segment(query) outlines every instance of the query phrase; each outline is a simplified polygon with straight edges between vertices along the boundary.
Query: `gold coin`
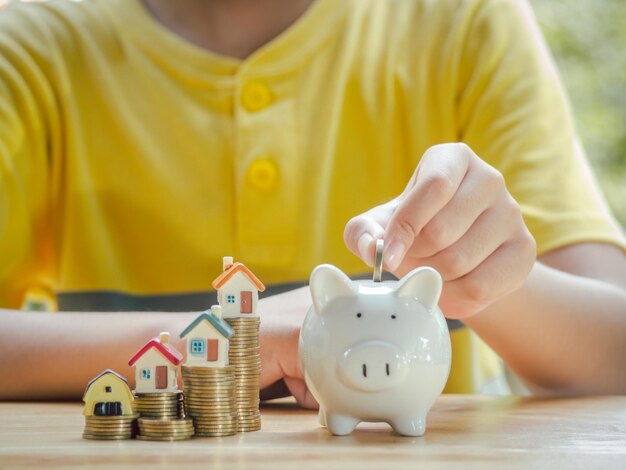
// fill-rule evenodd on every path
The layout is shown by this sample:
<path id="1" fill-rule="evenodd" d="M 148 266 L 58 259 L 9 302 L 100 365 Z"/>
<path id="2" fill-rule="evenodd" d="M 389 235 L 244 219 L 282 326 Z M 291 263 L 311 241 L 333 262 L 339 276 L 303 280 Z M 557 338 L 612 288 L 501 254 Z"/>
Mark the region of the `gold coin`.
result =
<path id="1" fill-rule="evenodd" d="M 182 391 L 174 394 L 161 394 L 147 395 L 149 394 L 143 395 L 135 395 L 135 402 L 140 401 L 176 401 L 182 395 Z"/>
<path id="2" fill-rule="evenodd" d="M 205 411 L 211 411 L 216 410 L 214 411 L 228 412 L 236 409 L 236 403 L 230 403 L 218 404 L 212 403 L 214 404 L 204 404 L 194 405 L 189 408 L 189 414 L 196 415 Z"/>
<path id="3" fill-rule="evenodd" d="M 173 423 L 182 424 L 191 424 L 191 420 L 189 419 L 178 419 L 174 420 L 152 419 L 139 418 L 138 422 L 140 423 L 138 424 L 153 424 L 158 426 L 161 425 L 169 424 Z"/>
<path id="4" fill-rule="evenodd" d="M 152 434 L 179 434 L 183 433 L 187 434 L 193 432 L 194 426 L 190 426 L 183 428 L 141 428 L 141 434 L 147 435 Z"/>
<path id="5" fill-rule="evenodd" d="M 188 401 L 188 407 L 193 407 L 197 405 L 202 406 L 219 405 L 236 404 L 237 402 L 236 398 L 232 397 L 233 398 L 215 399 L 208 399 L 210 398 L 202 399 L 193 399 Z"/>
<path id="6" fill-rule="evenodd" d="M 190 409 L 190 415 L 194 418 L 205 416 L 225 415 L 229 415 L 236 414 L 236 410 L 235 406 L 225 405 L 224 406 L 220 406 L 198 407 L 194 409 Z"/>
<path id="7" fill-rule="evenodd" d="M 223 431 L 221 432 L 236 431 L 237 429 L 237 423 L 232 424 L 218 425 L 201 425 L 197 427 L 196 432 L 212 432 Z"/>
<path id="8" fill-rule="evenodd" d="M 162 416 L 176 416 L 179 410 L 175 409 L 171 409 L 173 410 L 144 410 L 140 411 L 140 415 L 143 417 L 149 417 L 149 415 Z"/>
<path id="9" fill-rule="evenodd" d="M 228 366 L 220 367 L 202 367 L 182 365 L 182 373 L 190 372 L 206 374 L 215 374 L 226 373 L 230 370 Z"/>
<path id="10" fill-rule="evenodd" d="M 165 415 L 147 414 L 149 415 L 144 415 L 145 418 L 152 419 L 170 420 L 174 420 L 179 418 L 180 417 L 178 414 L 170 415 Z"/>
<path id="11" fill-rule="evenodd" d="M 187 397 L 191 393 L 195 391 L 202 391 L 200 392 L 209 391 L 215 391 L 216 393 L 223 392 L 228 392 L 232 391 L 236 389 L 236 383 L 234 377 L 232 382 L 226 384 L 222 383 L 210 383 L 206 382 L 198 383 L 188 384 L 185 397 Z"/>
<path id="12" fill-rule="evenodd" d="M 134 404 L 136 406 L 168 406 L 177 405 L 175 404 L 179 401 L 178 399 L 174 400 L 149 400 L 145 399 L 147 400 L 136 400 Z"/>
<path id="13" fill-rule="evenodd" d="M 190 435 L 194 433 L 194 429 L 192 426 L 191 428 L 181 429 L 142 429 L 140 434 L 145 435 Z"/>
<path id="14" fill-rule="evenodd" d="M 101 439 L 105 440 L 110 439 L 108 440 L 117 439 L 131 439 L 134 434 L 129 432 L 125 433 L 108 434 L 96 433 L 89 431 L 84 431 L 82 436 L 87 439 Z"/>
<path id="15" fill-rule="evenodd" d="M 158 430 L 169 431 L 177 431 L 193 429 L 193 425 L 194 424 L 190 423 L 186 425 L 157 426 L 151 425 L 140 425 L 140 430 L 145 431 L 154 431 Z"/>
<path id="16" fill-rule="evenodd" d="M 189 391 L 198 388 L 212 389 L 219 390 L 228 390 L 234 388 L 235 384 L 235 377 L 233 374 L 233 378 L 227 382 L 197 381 L 191 381 L 185 382 L 186 390 L 185 394 L 188 395 Z"/>
<path id="17" fill-rule="evenodd" d="M 90 416 L 86 416 L 85 419 L 88 420 L 107 422 L 122 421 L 126 420 L 131 421 L 136 419 L 140 416 L 137 414 L 130 415 L 126 415 L 104 416 L 98 416 L 94 415 Z"/>
<path id="18" fill-rule="evenodd" d="M 167 435 L 171 436 L 184 435 L 193 435 L 194 431 L 194 427 L 186 429 L 169 429 L 155 430 L 151 429 L 149 430 L 141 430 L 141 435 L 165 436 Z"/>
<path id="19" fill-rule="evenodd" d="M 158 401 L 146 400 L 137 400 L 134 404 L 135 407 L 157 406 L 174 406 L 180 401 L 178 400 Z"/>
<path id="20" fill-rule="evenodd" d="M 215 384 L 227 384 L 231 383 L 234 379 L 234 373 L 235 373 L 234 369 L 226 376 L 221 377 L 203 376 L 187 376 L 183 378 L 183 384 L 194 384 L 198 383 L 200 384 L 204 383 Z"/>
<path id="21" fill-rule="evenodd" d="M 173 404 L 152 405 L 148 404 L 142 405 L 135 407 L 135 411 L 139 412 L 142 410 L 174 410 L 179 406 L 177 402 Z"/>
<path id="22" fill-rule="evenodd" d="M 168 421 L 154 420 L 150 420 L 151 422 L 140 423 L 139 425 L 140 429 L 182 429 L 189 428 L 193 427 L 193 422 L 190 418 L 186 420 L 174 420 Z"/>
<path id="23" fill-rule="evenodd" d="M 235 422 L 237 417 L 236 413 L 227 413 L 219 415 L 215 414 L 216 415 L 201 415 L 194 418 L 194 424 L 198 424 L 198 425 L 202 424 L 213 423 L 228 423 Z"/>
<path id="24" fill-rule="evenodd" d="M 227 380 L 209 380 L 191 379 L 187 379 L 184 381 L 185 389 L 186 389 L 185 394 L 187 394 L 189 389 L 197 386 L 201 386 L 220 387 L 225 388 L 232 387 L 235 382 L 235 374 L 233 373 L 231 378 L 230 376 Z"/>
<path id="25" fill-rule="evenodd" d="M 223 420 L 229 420 L 237 418 L 237 413 L 233 411 L 228 411 L 226 412 L 210 412 L 199 414 L 193 417 L 195 423 L 208 421 Z"/>
<path id="26" fill-rule="evenodd" d="M 83 433 L 82 437 L 85 439 L 96 440 L 123 440 L 130 439 L 133 437 L 130 435 L 108 436 L 105 436 L 88 434 Z"/>
<path id="27" fill-rule="evenodd" d="M 143 423 L 139 425 L 140 429 L 185 429 L 190 428 L 194 425 L 191 421 L 187 422 L 183 422 L 182 419 L 180 424 L 175 421 L 160 421 L 159 424 L 153 423 L 147 424 L 149 423 Z"/>
<path id="28" fill-rule="evenodd" d="M 129 429 L 135 424 L 133 423 L 85 423 L 85 427 L 91 427 L 99 429 L 123 429 L 127 428 Z"/>
<path id="29" fill-rule="evenodd" d="M 179 436 L 151 436 L 139 435 L 138 434 L 137 439 L 141 440 L 152 441 L 173 441 L 186 440 L 191 438 L 192 436 L 185 435 Z"/>
<path id="30" fill-rule="evenodd" d="M 191 397 L 187 402 L 187 406 L 214 404 L 235 403 L 237 400 L 235 396 L 225 397 L 214 397 L 203 395 L 205 396 Z"/>
<path id="31" fill-rule="evenodd" d="M 196 401 L 213 400 L 226 401 L 235 398 L 236 394 L 234 392 L 230 393 L 219 394 L 205 393 L 194 393 L 187 396 L 186 403 Z"/>
<path id="32" fill-rule="evenodd" d="M 256 418 L 258 419 L 242 420 L 238 420 L 238 424 L 241 426 L 256 426 L 260 425 L 261 421 L 260 418 Z"/>
<path id="33" fill-rule="evenodd" d="M 237 433 L 237 428 L 233 428 L 231 429 L 215 430 L 211 429 L 201 430 L 197 431 L 195 435 L 199 437 L 216 437 L 233 435 Z"/>
<path id="34" fill-rule="evenodd" d="M 200 425 L 197 427 L 197 431 L 203 432 L 210 431 L 227 431 L 236 430 L 237 428 L 237 424 L 235 423 L 227 423 L 229 424 L 224 424 L 222 425 L 218 424 L 204 425 Z"/>

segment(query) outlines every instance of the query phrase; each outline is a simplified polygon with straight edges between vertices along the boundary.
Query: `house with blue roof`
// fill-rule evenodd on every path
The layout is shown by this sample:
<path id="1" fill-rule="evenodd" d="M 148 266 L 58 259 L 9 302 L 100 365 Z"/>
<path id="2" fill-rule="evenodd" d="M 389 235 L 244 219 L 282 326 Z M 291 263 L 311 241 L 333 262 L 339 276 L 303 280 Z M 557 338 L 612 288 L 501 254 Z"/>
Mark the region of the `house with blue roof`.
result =
<path id="1" fill-rule="evenodd" d="M 228 365 L 228 347 L 229 339 L 234 333 L 233 329 L 222 317 L 221 306 L 215 305 L 208 310 L 200 314 L 180 335 L 181 340 L 187 338 L 187 352 L 186 365 L 197 367 L 224 367 Z"/>

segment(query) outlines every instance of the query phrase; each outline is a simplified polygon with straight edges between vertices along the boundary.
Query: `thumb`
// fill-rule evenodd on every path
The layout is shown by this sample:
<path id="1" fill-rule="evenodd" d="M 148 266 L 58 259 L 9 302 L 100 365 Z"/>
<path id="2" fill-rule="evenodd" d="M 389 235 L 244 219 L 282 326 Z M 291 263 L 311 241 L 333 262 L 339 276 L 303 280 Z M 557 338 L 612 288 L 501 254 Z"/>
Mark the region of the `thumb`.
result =
<path id="1" fill-rule="evenodd" d="M 390 202 L 376 207 L 362 214 L 353 217 L 346 225 L 344 232 L 344 241 L 349 250 L 363 261 L 367 265 L 371 267 L 374 265 L 376 239 L 382 238 L 384 233 L 384 228 L 393 210 L 390 206 Z"/>
<path id="2" fill-rule="evenodd" d="M 294 397 L 299 405 L 305 408 L 314 409 L 318 409 L 319 405 L 311 393 L 308 389 L 305 383 L 302 379 L 291 377 L 285 377 L 283 380 L 290 392 Z"/>

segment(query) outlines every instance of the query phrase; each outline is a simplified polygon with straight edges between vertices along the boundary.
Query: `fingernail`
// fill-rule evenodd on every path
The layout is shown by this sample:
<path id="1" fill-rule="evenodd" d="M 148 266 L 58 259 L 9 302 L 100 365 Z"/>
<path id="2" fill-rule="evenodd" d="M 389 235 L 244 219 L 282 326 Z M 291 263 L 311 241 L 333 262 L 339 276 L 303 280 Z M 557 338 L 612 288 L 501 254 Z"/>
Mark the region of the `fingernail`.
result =
<path id="1" fill-rule="evenodd" d="M 374 263 L 374 254 L 372 249 L 372 245 L 374 238 L 369 233 L 365 232 L 360 237 L 357 244 L 361 259 L 370 267 L 372 267 Z"/>
<path id="2" fill-rule="evenodd" d="M 384 257 L 384 261 L 386 266 L 388 270 L 393 271 L 398 268 L 405 254 L 406 248 L 404 244 L 400 241 L 392 241 L 389 245 L 389 247 L 385 249 Z"/>

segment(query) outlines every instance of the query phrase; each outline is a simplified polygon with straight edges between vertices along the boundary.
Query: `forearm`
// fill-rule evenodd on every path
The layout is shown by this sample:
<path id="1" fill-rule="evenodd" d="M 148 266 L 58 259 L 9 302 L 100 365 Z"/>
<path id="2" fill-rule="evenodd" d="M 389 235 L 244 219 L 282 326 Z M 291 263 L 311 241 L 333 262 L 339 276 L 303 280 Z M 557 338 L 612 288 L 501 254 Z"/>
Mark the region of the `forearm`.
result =
<path id="1" fill-rule="evenodd" d="M 463 321 L 480 335 L 528 385 L 534 392 L 543 393 L 591 394 L 595 393 L 614 394 L 626 394 L 626 371 L 624 367 L 626 355 L 626 290 L 607 282 L 576 276 L 550 268 L 540 263 L 536 263 L 528 279 L 521 289 L 494 304 L 482 312 Z"/>
<path id="2" fill-rule="evenodd" d="M 171 341 L 179 350 L 183 351 L 178 335 L 198 313 L 146 313 L 142 312 L 102 313 L 73 312 L 69 313 L 49 313 L 0 310 L 0 371 L 5 380 L 0 388 L 0 399 L 80 399 L 88 381 L 104 369 L 113 369 L 134 383 L 134 376 L 127 361 L 142 345 L 161 331 L 168 331 L 172 333 Z"/>

